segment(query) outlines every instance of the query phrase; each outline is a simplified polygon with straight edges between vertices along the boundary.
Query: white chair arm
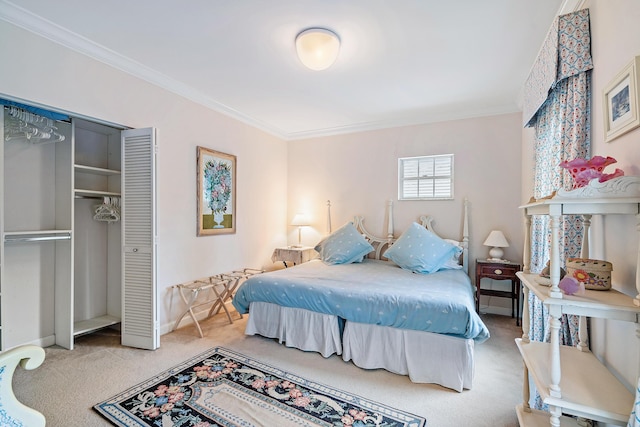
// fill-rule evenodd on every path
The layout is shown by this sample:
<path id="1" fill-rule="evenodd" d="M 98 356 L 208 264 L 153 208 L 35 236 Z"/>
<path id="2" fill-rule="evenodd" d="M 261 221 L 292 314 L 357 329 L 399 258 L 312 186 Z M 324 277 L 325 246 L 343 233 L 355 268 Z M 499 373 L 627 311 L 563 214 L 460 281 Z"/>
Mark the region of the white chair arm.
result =
<path id="1" fill-rule="evenodd" d="M 29 370 L 35 369 L 41 365 L 45 358 L 45 351 L 40 347 L 33 345 L 23 345 L 0 353 L 0 425 L 5 425 L 31 427 L 44 427 L 46 422 L 44 417 L 40 412 L 28 407 L 17 400 L 12 389 L 12 381 L 13 375 L 18 364 L 24 369 Z"/>

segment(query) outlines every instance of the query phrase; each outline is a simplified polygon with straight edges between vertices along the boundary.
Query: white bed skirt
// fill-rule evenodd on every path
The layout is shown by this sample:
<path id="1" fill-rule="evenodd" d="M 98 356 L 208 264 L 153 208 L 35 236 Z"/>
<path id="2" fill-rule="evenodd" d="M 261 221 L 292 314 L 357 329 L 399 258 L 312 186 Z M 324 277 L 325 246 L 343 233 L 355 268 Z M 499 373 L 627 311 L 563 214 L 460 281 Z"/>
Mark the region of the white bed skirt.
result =
<path id="1" fill-rule="evenodd" d="M 328 357 L 334 354 L 342 355 L 339 326 L 337 317 L 302 309 L 282 307 L 271 303 L 255 302 L 250 304 L 249 314 L 245 332 L 248 336 L 257 334 L 265 337 L 278 339 L 281 344 L 307 351 L 314 351 Z"/>
<path id="2" fill-rule="evenodd" d="M 408 375 L 412 382 L 421 383 L 434 383 L 460 392 L 464 389 L 471 389 L 474 372 L 474 340 L 465 339 L 425 332 L 350 322 L 346 322 L 343 338 L 341 343 L 337 316 L 328 315 L 297 308 L 288 308 L 269 303 L 256 302 L 251 304 L 245 334 L 250 335 L 258 335 L 278 339 L 280 343 L 306 351 L 314 351 L 328 357 L 335 353 L 342 356 L 345 361 L 351 361 L 357 366 L 367 369 L 382 369 L 402 375 Z"/>
<path id="3" fill-rule="evenodd" d="M 466 339 L 426 332 L 351 322 L 346 322 L 343 338 L 343 360 L 350 361 L 361 368 L 370 369 L 381 368 L 402 375 L 408 375 L 412 382 L 421 383 L 434 383 L 460 392 L 464 389 L 471 389 L 474 373 L 474 340 Z"/>

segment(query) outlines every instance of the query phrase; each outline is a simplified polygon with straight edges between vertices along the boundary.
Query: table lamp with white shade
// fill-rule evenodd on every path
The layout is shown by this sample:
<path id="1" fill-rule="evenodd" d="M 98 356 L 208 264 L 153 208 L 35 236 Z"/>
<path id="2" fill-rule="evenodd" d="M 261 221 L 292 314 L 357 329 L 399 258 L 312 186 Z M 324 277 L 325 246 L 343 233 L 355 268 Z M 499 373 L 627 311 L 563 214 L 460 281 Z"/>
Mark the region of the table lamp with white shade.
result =
<path id="1" fill-rule="evenodd" d="M 504 254 L 503 247 L 509 247 L 509 244 L 506 239 L 503 233 L 499 230 L 493 230 L 486 239 L 483 244 L 483 245 L 491 247 L 488 260 L 493 261 L 504 261 L 502 258 Z"/>
<path id="2" fill-rule="evenodd" d="M 298 244 L 293 246 L 298 248 L 302 247 L 301 242 L 301 230 L 303 226 L 307 226 L 310 225 L 308 220 L 305 214 L 301 213 L 297 213 L 294 217 L 291 223 L 291 225 L 299 227 L 298 228 Z"/>

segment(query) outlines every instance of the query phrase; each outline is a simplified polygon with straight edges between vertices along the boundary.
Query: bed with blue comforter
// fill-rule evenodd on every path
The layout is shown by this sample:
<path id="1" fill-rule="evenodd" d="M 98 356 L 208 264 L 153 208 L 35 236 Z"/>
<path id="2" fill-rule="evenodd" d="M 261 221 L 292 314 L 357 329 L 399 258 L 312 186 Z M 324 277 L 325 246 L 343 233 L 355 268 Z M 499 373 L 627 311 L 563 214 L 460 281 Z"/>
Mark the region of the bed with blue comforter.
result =
<path id="1" fill-rule="evenodd" d="M 475 369 L 474 346 L 489 339 L 489 331 L 475 311 L 473 286 L 468 275 L 468 231 L 466 203 L 462 241 L 442 239 L 431 228 L 432 217 L 421 216 L 422 224 L 414 223 L 397 239 L 375 237 L 365 229 L 362 217 L 357 217 L 318 243 L 315 248 L 319 258 L 293 267 L 253 276 L 239 286 L 232 301 L 238 313 L 249 314 L 245 334 L 277 338 L 281 344 L 307 351 L 315 351 L 326 357 L 336 354 L 362 368 L 369 369 L 382 369 L 409 377 L 413 382 L 438 384 L 459 391 L 471 388 Z"/>
<path id="2" fill-rule="evenodd" d="M 442 270 L 428 274 L 416 274 L 387 261 L 367 259 L 360 263 L 327 265 L 318 259 L 289 268 L 255 276 L 249 279 L 240 286 L 233 300 L 233 305 L 239 313 L 250 313 L 251 302 L 265 302 L 285 307 L 298 308 L 335 316 L 346 321 L 442 334 L 474 340 L 479 343 L 485 341 L 490 333 L 475 311 L 473 289 L 468 275 L 457 269 Z"/>

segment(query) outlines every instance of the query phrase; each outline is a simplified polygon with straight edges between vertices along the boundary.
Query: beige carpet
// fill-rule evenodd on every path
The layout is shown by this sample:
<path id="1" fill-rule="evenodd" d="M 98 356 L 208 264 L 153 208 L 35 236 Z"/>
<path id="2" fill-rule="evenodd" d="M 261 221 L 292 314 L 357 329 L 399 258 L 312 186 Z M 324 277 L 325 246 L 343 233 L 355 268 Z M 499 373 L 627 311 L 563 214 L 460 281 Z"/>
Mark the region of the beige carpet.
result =
<path id="1" fill-rule="evenodd" d="M 174 332 L 161 337 L 161 347 L 155 351 L 137 350 L 120 346 L 118 333 L 109 330 L 78 338 L 73 352 L 53 346 L 47 349 L 45 362 L 34 371 L 17 370 L 13 380 L 16 398 L 46 415 L 48 427 L 83 427 L 111 425 L 93 410 L 92 406 L 170 367 L 211 347 L 223 346 L 298 375 L 425 417 L 428 427 L 450 426 L 499 427 L 518 426 L 515 407 L 522 400 L 522 363 L 513 339 L 522 334 L 512 318 L 492 315 L 482 315 L 492 335 L 488 341 L 476 346 L 476 370 L 473 389 L 459 393 L 434 385 L 411 383 L 408 378 L 379 370 L 364 371 L 334 355 L 327 359 L 316 353 L 308 353 L 285 347 L 270 339 L 244 335 L 245 320 L 236 320 L 231 326 L 224 315 L 219 315 L 201 324 L 206 338 L 199 338 L 194 326 L 188 325 Z"/>

